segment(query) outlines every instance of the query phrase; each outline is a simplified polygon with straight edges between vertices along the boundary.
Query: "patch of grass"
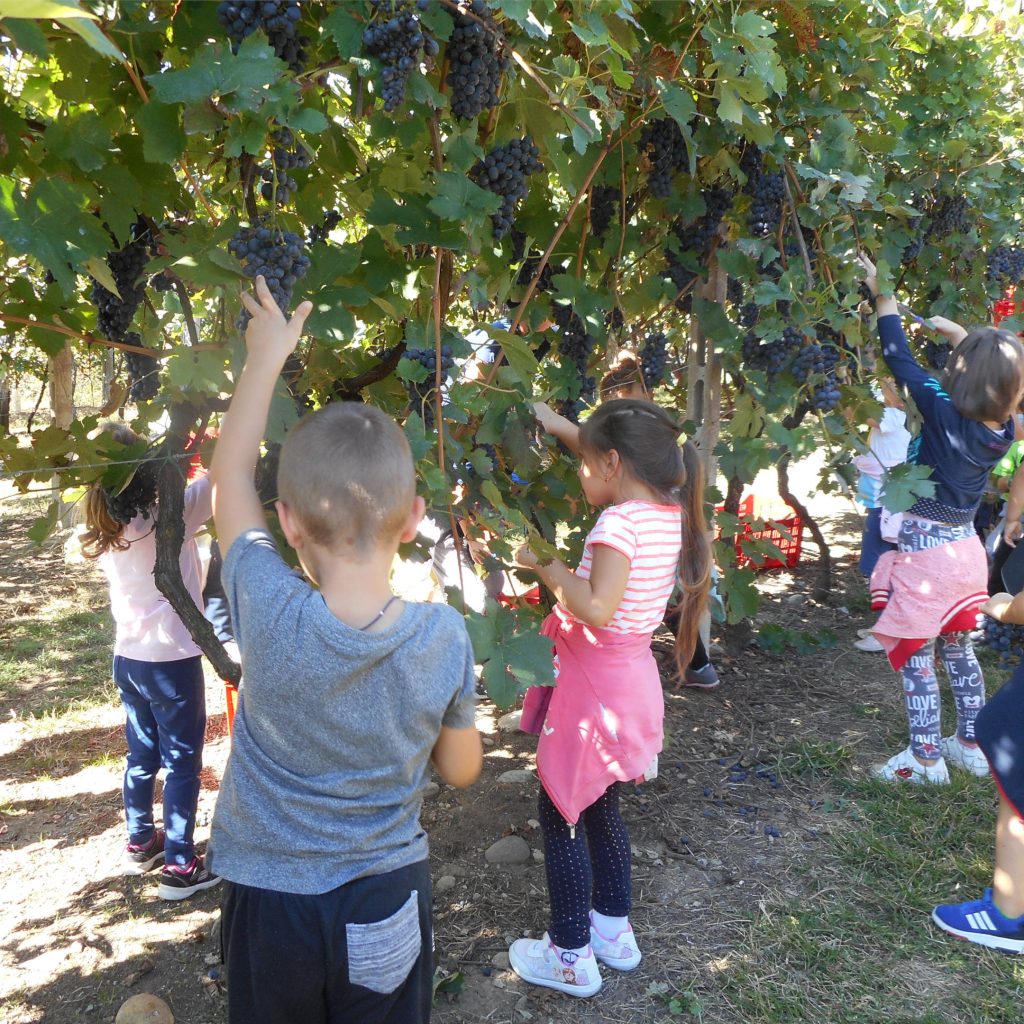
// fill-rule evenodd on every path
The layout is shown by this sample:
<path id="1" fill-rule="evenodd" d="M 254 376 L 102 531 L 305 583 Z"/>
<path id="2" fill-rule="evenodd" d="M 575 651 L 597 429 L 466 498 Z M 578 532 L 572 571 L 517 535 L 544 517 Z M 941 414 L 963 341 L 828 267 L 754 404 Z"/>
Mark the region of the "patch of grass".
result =
<path id="1" fill-rule="evenodd" d="M 7 704 L 17 700 L 19 712 L 35 717 L 82 707 L 109 703 L 116 695 L 111 678 L 111 658 L 113 627 L 108 609 L 71 611 L 66 607 L 49 606 L 0 628 L 0 701 Z"/>
<path id="2" fill-rule="evenodd" d="M 789 775 L 809 773 L 835 773 L 845 770 L 851 762 L 851 754 L 848 748 L 836 742 L 817 740 L 807 740 L 790 743 L 779 755 L 779 770 Z"/>
<path id="3" fill-rule="evenodd" d="M 749 1024 L 806 1024 L 809 1020 L 837 1024 L 988 1024 L 1017 1021 L 1024 992 L 1024 966 L 1020 959 L 975 947 L 942 934 L 928 919 L 935 903 L 974 898 L 991 880 L 996 795 L 990 780 L 956 775 L 951 786 L 935 789 L 836 779 L 845 809 L 842 823 L 825 833 L 831 856 L 816 865 L 814 877 L 805 879 L 810 896 L 768 900 L 743 941 L 716 975 L 721 996 L 733 1012 Z M 787 755 L 817 771 L 833 758 L 844 761 L 829 744 L 808 744 Z"/>

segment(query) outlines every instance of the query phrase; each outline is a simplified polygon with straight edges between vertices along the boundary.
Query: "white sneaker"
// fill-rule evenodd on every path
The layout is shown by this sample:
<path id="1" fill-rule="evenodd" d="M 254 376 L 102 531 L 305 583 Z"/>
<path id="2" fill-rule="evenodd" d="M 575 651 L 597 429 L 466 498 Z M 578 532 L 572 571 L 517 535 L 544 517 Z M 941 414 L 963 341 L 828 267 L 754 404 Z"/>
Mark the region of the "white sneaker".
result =
<path id="1" fill-rule="evenodd" d="M 571 951 L 558 951 L 546 932 L 541 940 L 520 939 L 513 942 L 509 949 L 510 965 L 517 975 L 527 982 L 557 990 L 578 997 L 591 997 L 601 989 L 602 983 L 597 961 L 592 947 L 588 947 L 586 954 L 582 957 Z"/>
<path id="2" fill-rule="evenodd" d="M 945 761 L 940 758 L 934 765 L 926 766 L 920 763 L 908 747 L 892 757 L 884 764 L 872 766 L 871 772 L 875 777 L 892 782 L 908 782 L 916 784 L 948 784 L 950 780 Z"/>
<path id="3" fill-rule="evenodd" d="M 861 638 L 853 643 L 854 648 L 863 652 L 874 653 L 882 652 L 886 649 L 874 636 L 868 633 L 868 635 Z"/>
<path id="4" fill-rule="evenodd" d="M 591 946 L 597 959 L 609 967 L 619 971 L 631 971 L 641 963 L 642 955 L 638 947 L 631 925 L 629 925 L 613 939 L 608 939 L 596 930 L 593 923 L 593 912 L 591 912 L 591 925 L 590 930 Z"/>
<path id="5" fill-rule="evenodd" d="M 859 638 L 865 638 L 872 635 L 872 629 L 869 627 L 863 627 L 865 628 L 860 628 L 856 631 Z"/>
<path id="6" fill-rule="evenodd" d="M 963 744 L 955 734 L 948 737 L 943 737 L 941 743 L 944 759 L 948 763 L 980 777 L 986 777 L 991 773 L 988 762 L 980 747 L 970 747 Z"/>

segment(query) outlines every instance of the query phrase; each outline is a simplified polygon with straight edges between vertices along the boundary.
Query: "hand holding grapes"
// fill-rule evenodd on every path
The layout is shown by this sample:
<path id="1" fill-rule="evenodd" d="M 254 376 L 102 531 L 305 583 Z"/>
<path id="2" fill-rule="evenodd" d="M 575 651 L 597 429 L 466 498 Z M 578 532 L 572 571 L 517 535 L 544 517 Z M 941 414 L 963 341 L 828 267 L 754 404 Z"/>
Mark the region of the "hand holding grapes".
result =
<path id="1" fill-rule="evenodd" d="M 312 303 L 307 300 L 300 304 L 291 318 L 286 319 L 274 298 L 263 276 L 257 276 L 256 281 L 256 297 L 244 292 L 241 297 L 243 304 L 252 317 L 246 329 L 246 345 L 249 358 L 256 358 L 283 363 L 294 350 L 302 333 L 305 321 L 312 309 Z"/>

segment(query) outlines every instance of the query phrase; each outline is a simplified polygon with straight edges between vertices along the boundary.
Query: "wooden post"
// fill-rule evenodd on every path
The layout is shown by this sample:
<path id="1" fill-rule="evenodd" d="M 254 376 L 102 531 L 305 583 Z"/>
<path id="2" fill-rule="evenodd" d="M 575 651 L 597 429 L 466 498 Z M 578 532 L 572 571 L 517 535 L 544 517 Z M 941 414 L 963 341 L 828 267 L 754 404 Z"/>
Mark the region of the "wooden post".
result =
<path id="1" fill-rule="evenodd" d="M 706 484 L 713 485 L 717 478 L 717 461 L 713 452 L 719 440 L 721 416 L 722 364 L 720 355 L 715 351 L 714 339 L 707 338 L 696 315 L 691 315 L 688 359 L 687 418 L 696 425 L 697 431 L 694 439 L 700 451 L 704 463 Z M 726 297 L 727 275 L 712 255 L 708 282 L 699 292 L 706 300 L 723 304 Z"/>
<path id="2" fill-rule="evenodd" d="M 51 423 L 59 429 L 66 431 L 70 430 L 74 417 L 74 358 L 70 344 L 66 342 L 62 349 L 49 359 L 49 376 Z M 60 524 L 65 528 L 69 527 L 71 506 L 67 506 L 61 501 L 62 483 L 59 472 L 52 477 L 51 490 L 52 500 L 58 503 Z"/>

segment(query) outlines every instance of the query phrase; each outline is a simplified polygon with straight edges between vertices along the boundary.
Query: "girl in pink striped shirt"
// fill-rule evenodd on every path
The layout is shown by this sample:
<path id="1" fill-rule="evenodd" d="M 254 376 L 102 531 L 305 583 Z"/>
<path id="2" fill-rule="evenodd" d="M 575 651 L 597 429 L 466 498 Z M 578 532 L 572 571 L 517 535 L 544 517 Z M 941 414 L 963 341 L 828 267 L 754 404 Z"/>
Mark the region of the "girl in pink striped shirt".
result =
<path id="1" fill-rule="evenodd" d="M 586 540 L 583 558 L 575 571 L 557 559 L 543 566 L 525 545 L 516 556 L 520 564 L 536 573 L 558 600 L 543 629 L 555 645 L 556 687 L 531 689 L 523 708 L 523 729 L 538 732 L 539 815 L 545 842 L 545 861 L 551 907 L 550 929 L 541 940 L 518 939 L 509 950 L 511 966 L 524 980 L 578 996 L 592 996 L 602 987 L 598 961 L 616 970 L 633 970 L 642 959 L 630 923 L 630 840 L 618 806 L 620 784 L 654 775 L 663 737 L 664 702 L 659 672 L 650 647 L 651 633 L 662 621 L 676 582 L 683 588 L 675 656 L 681 676 L 692 654 L 710 585 L 711 556 L 703 510 L 703 483 L 699 457 L 689 441 L 679 446 L 680 428 L 669 414 L 649 400 L 626 399 L 605 402 L 579 430 L 580 478 L 587 501 L 604 509 Z"/>

